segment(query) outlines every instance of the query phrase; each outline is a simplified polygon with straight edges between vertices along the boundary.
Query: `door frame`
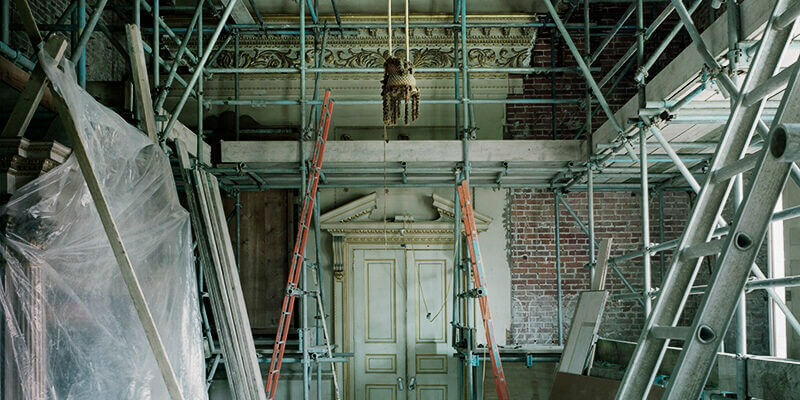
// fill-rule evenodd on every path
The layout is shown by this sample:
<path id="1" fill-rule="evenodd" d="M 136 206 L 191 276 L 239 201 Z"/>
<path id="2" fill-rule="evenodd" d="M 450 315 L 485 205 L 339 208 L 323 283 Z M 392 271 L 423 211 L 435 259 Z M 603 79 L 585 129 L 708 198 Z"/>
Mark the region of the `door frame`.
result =
<path id="1" fill-rule="evenodd" d="M 454 202 L 434 194 L 430 196 L 432 208 L 438 212 L 439 218 L 433 221 L 411 222 L 394 222 L 372 221 L 368 219 L 371 213 L 377 209 L 377 196 L 374 192 L 324 213 L 320 218 L 321 229 L 332 235 L 333 269 L 333 303 L 332 307 L 333 341 L 341 352 L 353 352 L 353 320 L 354 300 L 352 295 L 354 263 L 354 250 L 387 249 L 401 249 L 403 244 L 436 246 L 440 249 L 452 249 L 454 238 Z M 342 386 L 343 398 L 348 399 L 353 398 L 353 389 L 355 382 L 355 376 L 352 370 L 354 363 L 346 362 L 337 370 Z M 478 232 L 486 231 L 493 218 L 475 211 L 476 225 Z"/>

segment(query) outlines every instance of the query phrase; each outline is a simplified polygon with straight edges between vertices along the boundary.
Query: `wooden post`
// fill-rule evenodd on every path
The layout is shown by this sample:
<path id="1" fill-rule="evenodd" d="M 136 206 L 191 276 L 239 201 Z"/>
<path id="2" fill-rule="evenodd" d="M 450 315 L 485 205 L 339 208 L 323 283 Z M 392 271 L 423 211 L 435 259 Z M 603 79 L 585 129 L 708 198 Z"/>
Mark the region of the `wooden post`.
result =
<path id="1" fill-rule="evenodd" d="M 0 136 L 4 138 L 18 137 L 22 137 L 26 131 L 33 116 L 43 97 L 48 85 L 48 80 L 41 64 L 37 62 L 36 66 L 21 93 L 7 122 Z M 67 48 L 67 44 L 65 39 L 59 36 L 54 36 L 49 39 L 45 45 L 45 50 L 57 63 L 61 61 Z"/>
<path id="2" fill-rule="evenodd" d="M 43 39 L 34 18 L 27 0 L 15 0 L 15 4 L 17 13 L 22 20 L 24 28 L 31 42 L 32 46 L 36 49 Z"/>
<path id="3" fill-rule="evenodd" d="M 142 117 L 143 129 L 148 136 L 155 142 L 158 143 L 158 131 L 156 125 L 155 117 L 148 76 L 141 36 L 138 26 L 132 24 L 128 24 L 125 29 L 126 33 L 128 50 L 129 51 L 132 75 L 135 92 L 136 104 Z"/>
<path id="4" fill-rule="evenodd" d="M 610 255 L 612 240 L 611 238 L 605 238 L 600 241 L 600 246 L 595 272 L 595 278 L 591 285 L 591 290 L 603 290 L 605 286 L 605 282 L 608 268 L 608 262 Z"/>

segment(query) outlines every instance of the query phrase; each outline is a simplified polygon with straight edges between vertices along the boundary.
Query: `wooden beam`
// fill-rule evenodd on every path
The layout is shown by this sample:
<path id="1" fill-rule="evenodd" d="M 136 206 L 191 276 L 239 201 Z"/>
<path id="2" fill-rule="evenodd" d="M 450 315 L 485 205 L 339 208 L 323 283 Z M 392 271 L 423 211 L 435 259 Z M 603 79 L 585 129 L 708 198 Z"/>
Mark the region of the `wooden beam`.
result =
<path id="1" fill-rule="evenodd" d="M 601 240 L 600 245 L 597 262 L 596 263 L 594 280 L 591 285 L 591 290 L 604 290 L 606 277 L 607 276 L 608 262 L 610 255 L 612 239 L 610 238 L 605 238 Z"/>
<path id="2" fill-rule="evenodd" d="M 173 141 L 180 140 L 188 153 L 197 158 L 197 145 L 198 137 L 192 130 L 179 121 L 176 121 L 172 129 L 166 136 L 166 140 Z M 202 144 L 202 159 L 205 164 L 210 164 L 211 156 L 211 146 L 204 142 Z M 162 108 L 158 114 L 165 116 L 167 119 L 170 118 L 171 114 Z"/>
<path id="3" fill-rule="evenodd" d="M 57 91 L 53 89 L 58 110 L 63 126 L 71 140 L 73 150 L 100 218 L 101 222 L 140 321 L 164 380 L 171 399 L 175 400 L 184 399 L 176 376 L 173 369 L 138 280 L 116 224 L 94 168 L 93 163 L 86 151 L 86 145 L 75 120 L 66 101 Z"/>
<path id="4" fill-rule="evenodd" d="M 158 143 L 158 130 L 157 130 L 148 74 L 143 46 L 139 29 L 135 24 L 128 24 L 125 28 L 128 50 L 130 57 L 130 61 L 136 101 L 136 105 L 140 111 L 142 118 L 143 130 L 154 142 Z"/>
<path id="5" fill-rule="evenodd" d="M 0 57 L 0 79 L 12 88 L 20 92 L 23 91 L 31 75 L 4 57 Z M 45 87 L 43 95 L 40 102 L 41 106 L 51 111 L 56 111 L 57 107 L 48 87 Z"/>
<path id="6" fill-rule="evenodd" d="M 29 5 L 27 0 L 15 0 L 15 4 L 17 13 L 21 19 L 25 30 L 31 42 L 32 46 L 36 49 L 43 39 Z"/>
<path id="7" fill-rule="evenodd" d="M 245 2 L 240 0 L 235 4 L 230 16 L 236 24 L 254 24 L 256 23 L 253 16 L 244 3 Z M 229 4 L 231 0 L 220 0 L 224 8 Z M 258 10 L 253 10 L 254 12 L 258 12 Z"/>
<path id="8" fill-rule="evenodd" d="M 586 159 L 583 141 L 573 140 L 516 140 L 512 141 L 494 140 L 479 140 L 470 142 L 470 162 L 544 162 L 563 163 L 571 161 L 578 163 Z M 299 147 L 295 141 L 222 141 L 222 163 L 299 163 Z M 462 142 L 455 140 L 431 140 L 429 141 L 391 141 L 386 144 L 386 161 L 415 163 L 428 162 L 435 163 L 462 162 Z M 326 164 L 358 162 L 383 164 L 384 160 L 384 144 L 381 139 L 371 141 L 329 141 L 326 148 L 330 156 L 326 158 Z M 311 154 L 313 143 L 308 141 L 306 154 Z"/>
<path id="9" fill-rule="evenodd" d="M 44 95 L 48 85 L 48 79 L 40 63 L 37 62 L 36 66 L 25 85 L 0 136 L 4 138 L 23 137 Z M 59 36 L 54 36 L 49 39 L 45 45 L 45 51 L 54 59 L 56 63 L 59 63 L 63 57 L 67 47 L 66 40 Z"/>

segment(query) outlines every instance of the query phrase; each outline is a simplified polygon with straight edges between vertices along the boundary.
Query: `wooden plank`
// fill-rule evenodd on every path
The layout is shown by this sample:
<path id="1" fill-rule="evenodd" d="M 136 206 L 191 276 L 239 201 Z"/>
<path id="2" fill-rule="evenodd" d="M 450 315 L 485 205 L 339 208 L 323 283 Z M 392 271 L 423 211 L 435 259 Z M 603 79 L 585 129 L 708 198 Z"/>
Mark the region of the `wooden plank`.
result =
<path id="1" fill-rule="evenodd" d="M 0 57 L 0 79 L 12 88 L 22 93 L 30 77 L 30 74 L 4 57 Z M 57 112 L 57 107 L 49 88 L 50 87 L 45 87 L 44 93 L 40 102 L 40 105 L 50 111 Z"/>
<path id="2" fill-rule="evenodd" d="M 27 0 L 15 0 L 16 12 L 21 19 L 25 30 L 30 40 L 33 47 L 36 49 L 43 39 L 30 8 Z"/>
<path id="3" fill-rule="evenodd" d="M 187 152 L 192 156 L 197 157 L 197 136 L 194 132 L 179 121 L 176 121 L 171 131 L 166 134 L 166 139 L 170 141 L 181 140 Z M 202 163 L 210 165 L 211 151 L 211 147 L 207 143 L 203 142 L 202 147 Z M 168 119 L 172 115 L 164 109 L 159 110 L 159 114 L 164 116 Z"/>
<path id="4" fill-rule="evenodd" d="M 254 24 L 256 23 L 253 16 L 246 6 L 243 0 L 239 0 L 234 6 L 230 16 L 237 24 Z M 221 0 L 222 6 L 227 6 L 230 2 L 236 0 Z M 254 10 L 254 12 L 258 12 L 258 10 Z"/>
<path id="5" fill-rule="evenodd" d="M 243 341 L 243 352 L 242 352 L 244 371 L 249 382 L 248 387 L 252 390 L 251 394 L 252 398 L 265 399 L 265 392 L 255 351 L 255 347 L 244 301 L 242 294 L 241 284 L 236 267 L 235 258 L 222 207 L 222 201 L 217 180 L 213 175 L 205 173 L 211 194 L 211 202 L 215 215 L 215 227 L 222 250 L 221 254 L 225 262 L 225 277 L 230 285 L 230 290 L 228 294 L 237 312 L 238 321 L 240 328 L 239 339 Z"/>
<path id="6" fill-rule="evenodd" d="M 612 240 L 612 238 L 605 238 L 601 240 L 599 249 L 597 262 L 595 268 L 595 273 L 594 280 L 591 285 L 591 290 L 604 290 L 608 266 L 608 262 L 610 255 Z"/>
<path id="7" fill-rule="evenodd" d="M 512 141 L 494 140 L 473 141 L 470 150 L 470 162 L 549 162 L 564 163 L 572 161 L 579 162 L 586 159 L 583 140 L 516 140 Z M 222 162 L 271 163 L 299 163 L 299 147 L 296 141 L 222 141 L 221 146 L 221 154 Z M 386 146 L 386 161 L 416 163 L 426 162 L 437 163 L 463 161 L 461 142 L 453 140 L 429 140 L 421 146 L 419 141 L 390 141 Z M 382 140 L 370 141 L 329 141 L 326 146 L 327 155 L 325 163 L 369 162 L 383 164 L 384 144 Z M 311 154 L 314 142 L 307 142 L 306 154 Z"/>
<path id="8" fill-rule="evenodd" d="M 597 333 L 608 295 L 608 291 L 587 291 L 581 293 L 572 321 L 567 341 L 562 354 L 558 371 L 575 374 L 582 374 L 587 364 L 587 360 L 592 352 L 595 337 Z"/>
<path id="9" fill-rule="evenodd" d="M 184 399 L 176 376 L 170 362 L 163 344 L 128 255 L 97 176 L 95 172 L 93 164 L 86 151 L 86 144 L 78 130 L 78 127 L 64 98 L 59 95 L 57 91 L 53 89 L 62 123 L 71 140 L 73 153 L 76 157 L 103 226 L 124 281 L 157 363 L 171 399 Z"/>
<path id="10" fill-rule="evenodd" d="M 207 282 L 216 284 L 216 288 L 220 306 L 219 311 L 223 317 L 216 322 L 223 325 L 223 345 L 228 346 L 228 351 L 225 355 L 231 390 L 235 398 L 247 399 L 247 394 L 241 391 L 246 390 L 241 372 L 241 341 L 235 340 L 237 324 L 232 306 L 227 295 L 230 291 L 224 278 L 223 268 L 209 203 L 210 194 L 203 178 L 205 173 L 197 170 L 191 170 L 196 184 L 197 201 L 202 220 L 197 229 L 203 229 L 207 232 L 206 239 L 212 261 L 210 264 L 206 264 L 206 268 L 214 268 Z"/>
<path id="11" fill-rule="evenodd" d="M 232 359 L 235 352 L 233 341 L 225 338 L 230 337 L 231 328 L 225 310 L 225 303 L 223 299 L 216 270 L 217 265 L 212 255 L 212 244 L 209 239 L 209 234 L 213 235 L 213 232 L 207 232 L 203 213 L 201 209 L 200 199 L 201 195 L 194 184 L 189 156 L 184 144 L 178 140 L 175 144 L 182 178 L 185 186 L 184 191 L 190 215 L 192 228 L 198 247 L 205 285 L 210 299 L 214 325 L 217 331 L 218 338 L 222 338 L 219 342 L 223 355 L 227 359 Z M 236 398 L 241 398 L 238 391 L 242 389 L 242 385 L 236 385 L 238 375 L 238 371 L 231 366 L 227 372 L 229 376 L 228 382 L 230 391 Z"/>
<path id="12" fill-rule="evenodd" d="M 0 136 L 4 138 L 19 137 L 23 137 L 43 97 L 48 86 L 48 79 L 40 63 L 37 63 L 35 68 L 30 76 L 23 89 Z M 66 40 L 59 36 L 53 36 L 45 45 L 45 51 L 54 59 L 56 63 L 59 63 L 63 57 L 67 46 Z"/>
<path id="13" fill-rule="evenodd" d="M 136 103 L 142 117 L 143 127 L 145 132 L 154 142 L 158 143 L 158 131 L 156 125 L 155 117 L 144 51 L 142 43 L 141 34 L 138 27 L 134 24 L 127 24 L 125 28 L 130 59 L 131 69 L 135 92 Z"/>
<path id="14" fill-rule="evenodd" d="M 550 400 L 585 400 L 589 399 L 598 400 L 610 400 L 614 399 L 620 385 L 620 381 L 560 372 L 557 372 L 550 396 Z M 664 392 L 664 388 L 653 386 L 647 398 L 649 400 L 656 400 L 661 398 Z"/>

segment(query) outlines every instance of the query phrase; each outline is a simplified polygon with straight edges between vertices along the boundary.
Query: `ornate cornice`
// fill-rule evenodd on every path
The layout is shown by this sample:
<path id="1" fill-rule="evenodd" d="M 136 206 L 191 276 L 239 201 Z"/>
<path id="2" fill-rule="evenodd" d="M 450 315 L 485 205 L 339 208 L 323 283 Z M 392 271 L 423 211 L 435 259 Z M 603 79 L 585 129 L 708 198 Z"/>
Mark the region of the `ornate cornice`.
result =
<path id="1" fill-rule="evenodd" d="M 467 55 L 469 67 L 529 67 L 531 48 L 536 36 L 536 27 L 476 27 L 467 29 Z M 333 34 L 328 36 L 324 53 L 324 67 L 380 68 L 388 55 L 388 30 L 381 28 L 358 28 L 345 35 Z M 306 41 L 308 47 L 304 53 L 299 50 L 299 36 L 270 34 L 269 32 L 259 35 L 240 36 L 239 66 L 247 68 L 295 68 L 299 66 L 300 55 L 304 54 L 307 63 L 313 63 L 315 57 L 312 40 L 309 36 Z M 453 46 L 453 29 L 440 27 L 410 28 L 410 47 L 412 63 L 418 68 L 448 68 L 457 66 L 455 59 L 459 56 Z M 537 22 L 537 17 L 530 15 L 486 16 L 470 19 L 470 23 L 493 22 L 500 20 L 507 22 Z M 233 49 L 229 47 L 222 51 L 212 67 L 231 67 L 236 66 Z M 405 49 L 400 44 L 404 34 L 402 26 L 398 25 L 392 32 L 396 44 L 392 55 L 405 59 Z M 413 22 L 452 22 L 452 17 L 442 16 L 422 16 L 412 19 Z M 368 17 L 346 22 L 383 22 L 386 18 Z M 275 18 L 271 23 L 288 23 L 294 20 Z"/>

